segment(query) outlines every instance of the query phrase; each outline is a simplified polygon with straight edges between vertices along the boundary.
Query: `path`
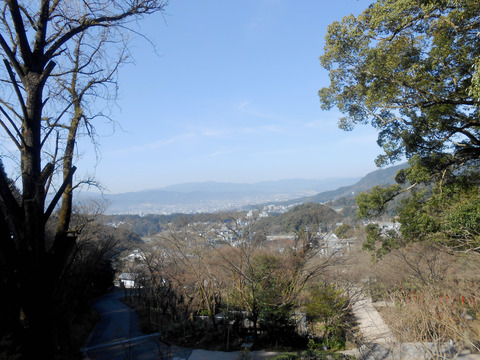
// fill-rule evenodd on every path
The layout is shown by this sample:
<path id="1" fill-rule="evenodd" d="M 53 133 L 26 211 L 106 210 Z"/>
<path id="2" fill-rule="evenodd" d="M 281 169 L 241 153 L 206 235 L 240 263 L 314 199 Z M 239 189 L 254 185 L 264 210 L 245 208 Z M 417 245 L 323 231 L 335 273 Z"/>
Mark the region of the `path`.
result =
<path id="1" fill-rule="evenodd" d="M 231 352 L 213 351 L 203 350 L 197 349 L 192 351 L 192 353 L 188 358 L 176 357 L 171 360 L 238 360 L 242 358 L 240 351 Z M 257 351 L 252 351 L 248 353 L 248 360 L 256 360 L 267 359 L 274 356 L 279 354 L 277 352 Z"/>
<path id="2" fill-rule="evenodd" d="M 101 317 L 99 322 L 87 341 L 86 345 L 82 350 L 85 359 L 95 360 L 99 360 L 103 359 L 107 360 L 140 359 L 144 360 L 155 359 L 159 359 L 159 352 L 166 353 L 169 349 L 158 341 L 158 334 L 147 335 L 141 332 L 138 317 L 132 309 L 119 300 L 123 295 L 122 291 L 118 290 L 97 299 L 94 305 Z"/>
<path id="3" fill-rule="evenodd" d="M 368 343 L 387 344 L 391 344 L 396 342 L 396 339 L 390 329 L 374 306 L 372 300 L 359 292 L 352 308 L 359 325 L 359 328 L 362 334 L 364 341 Z"/>

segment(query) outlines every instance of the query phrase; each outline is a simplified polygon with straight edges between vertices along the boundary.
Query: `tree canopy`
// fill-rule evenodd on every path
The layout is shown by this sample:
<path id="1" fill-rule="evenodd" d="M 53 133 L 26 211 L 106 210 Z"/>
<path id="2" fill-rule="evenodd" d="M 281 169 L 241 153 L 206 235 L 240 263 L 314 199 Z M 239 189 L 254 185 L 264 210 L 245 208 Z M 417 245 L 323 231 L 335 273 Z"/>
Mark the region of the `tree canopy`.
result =
<path id="1" fill-rule="evenodd" d="M 401 224 L 402 241 L 415 241 L 428 238 L 464 250 L 477 250 L 480 243 L 478 229 L 474 225 L 474 210 L 478 204 L 480 145 L 479 91 L 480 37 L 480 2 L 475 0 L 378 0 L 357 17 L 351 15 L 331 24 L 328 29 L 324 54 L 320 58 L 322 66 L 329 71 L 331 85 L 319 91 L 322 108 L 329 109 L 335 106 L 344 114 L 339 123 L 340 129 L 351 130 L 358 124 L 369 124 L 378 130 L 378 144 L 384 149 L 375 162 L 380 166 L 408 158 L 410 167 L 398 173 L 396 179 L 399 184 L 386 189 L 376 188 L 370 197 L 363 195 L 359 198 L 360 214 L 379 214 L 385 209 L 385 203 L 407 190 L 411 190 L 411 196 L 403 200 L 398 211 L 398 219 Z M 384 234 L 372 231 L 376 239 L 386 243 Z"/>
<path id="2" fill-rule="evenodd" d="M 384 0 L 373 4 L 358 17 L 350 16 L 329 26 L 324 54 L 321 58 L 321 64 L 329 71 L 331 82 L 329 87 L 319 91 L 322 107 L 327 110 L 336 105 L 345 116 L 340 121 L 340 127 L 349 131 L 354 125 L 369 123 L 379 130 L 378 142 L 385 152 L 377 160 L 379 165 L 416 155 L 445 164 L 460 163 L 480 157 L 480 144 L 478 100 L 476 85 L 478 60 L 480 52 L 478 32 L 480 27 L 479 2 L 470 0 L 434 1 L 408 1 Z"/>
<path id="3" fill-rule="evenodd" d="M 255 230 L 265 232 L 266 234 L 273 233 L 288 233 L 295 234 L 300 230 L 306 230 L 312 232 L 316 232 L 319 230 L 319 226 L 325 228 L 333 226 L 336 222 L 340 221 L 341 216 L 328 206 L 320 204 L 310 203 L 309 203 L 296 206 L 287 212 L 279 215 L 261 219 L 255 226 Z"/>

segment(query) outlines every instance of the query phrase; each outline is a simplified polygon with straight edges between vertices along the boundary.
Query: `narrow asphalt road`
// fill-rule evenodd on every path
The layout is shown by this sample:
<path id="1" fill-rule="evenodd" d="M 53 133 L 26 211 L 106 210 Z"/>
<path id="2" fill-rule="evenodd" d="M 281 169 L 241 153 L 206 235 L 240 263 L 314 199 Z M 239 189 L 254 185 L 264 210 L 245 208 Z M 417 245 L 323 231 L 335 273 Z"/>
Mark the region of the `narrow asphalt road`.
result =
<path id="1" fill-rule="evenodd" d="M 136 359 L 142 360 L 157 359 L 167 359 L 169 349 L 164 345 L 158 341 L 158 334 L 147 335 L 141 332 L 138 317 L 132 309 L 119 300 L 124 294 L 120 289 L 97 299 L 94 305 L 99 312 L 101 317 L 99 322 L 89 338 L 84 348 L 82 349 L 86 359 L 97 360 L 113 360 Z"/>

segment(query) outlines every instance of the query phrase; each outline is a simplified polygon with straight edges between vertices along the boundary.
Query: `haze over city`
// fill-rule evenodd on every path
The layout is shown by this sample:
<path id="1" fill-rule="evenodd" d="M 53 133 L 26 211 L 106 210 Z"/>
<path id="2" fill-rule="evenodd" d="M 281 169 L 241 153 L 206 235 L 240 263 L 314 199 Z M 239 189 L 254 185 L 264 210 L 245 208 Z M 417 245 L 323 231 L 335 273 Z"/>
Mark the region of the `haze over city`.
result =
<path id="1" fill-rule="evenodd" d="M 172 184 L 203 181 L 248 182 L 297 178 L 318 179 L 337 177 L 360 177 L 375 169 L 374 160 L 381 150 L 376 143 L 376 132 L 370 127 L 358 127 L 352 132 L 345 132 L 337 128 L 339 111 L 321 111 L 317 91 L 328 84 L 328 72 L 322 68 L 318 59 L 322 53 L 327 26 L 332 22 L 352 13 L 357 14 L 368 6 L 369 1 L 358 0 L 289 2 L 283 0 L 217 1 L 178 1 L 170 2 L 164 14 L 148 17 L 139 24 L 139 31 L 147 37 L 136 36 L 130 49 L 133 62 L 122 66 L 119 77 L 119 98 L 110 111 L 115 124 L 97 123 L 99 150 L 96 154 L 88 142 L 81 143 L 81 159 L 77 176 L 92 174 L 112 193 L 158 188 Z"/>

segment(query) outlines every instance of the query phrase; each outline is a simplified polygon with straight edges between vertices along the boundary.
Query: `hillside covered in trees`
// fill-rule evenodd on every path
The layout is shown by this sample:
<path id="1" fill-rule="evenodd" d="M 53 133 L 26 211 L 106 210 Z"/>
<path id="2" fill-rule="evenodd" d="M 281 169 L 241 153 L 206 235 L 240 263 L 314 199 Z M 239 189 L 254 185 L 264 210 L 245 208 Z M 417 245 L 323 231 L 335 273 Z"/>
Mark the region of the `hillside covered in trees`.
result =
<path id="1" fill-rule="evenodd" d="M 286 213 L 275 216 L 260 219 L 255 226 L 258 231 L 262 231 L 267 234 L 294 234 L 301 230 L 309 230 L 313 232 L 316 232 L 320 230 L 325 231 L 332 228 L 336 223 L 341 221 L 343 217 L 328 206 L 319 204 L 307 203 L 308 204 L 299 205 L 294 207 Z"/>

